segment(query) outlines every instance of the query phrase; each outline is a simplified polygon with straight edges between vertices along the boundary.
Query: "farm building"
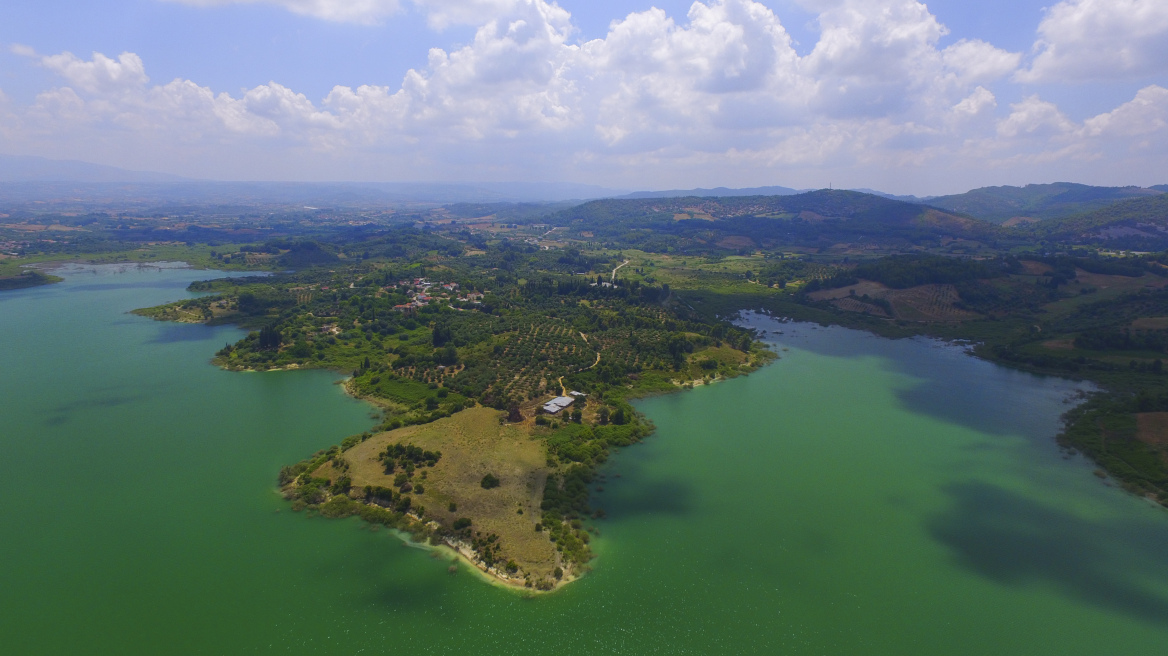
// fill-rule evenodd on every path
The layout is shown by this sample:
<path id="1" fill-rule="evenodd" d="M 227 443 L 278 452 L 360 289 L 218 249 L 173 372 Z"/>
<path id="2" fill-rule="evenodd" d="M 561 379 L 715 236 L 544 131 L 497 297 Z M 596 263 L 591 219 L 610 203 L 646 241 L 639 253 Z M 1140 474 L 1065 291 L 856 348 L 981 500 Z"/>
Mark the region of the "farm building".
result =
<path id="1" fill-rule="evenodd" d="M 557 414 L 567 407 L 571 406 L 574 401 L 573 397 L 565 396 L 560 396 L 551 400 L 542 406 L 543 411 L 549 414 Z"/>

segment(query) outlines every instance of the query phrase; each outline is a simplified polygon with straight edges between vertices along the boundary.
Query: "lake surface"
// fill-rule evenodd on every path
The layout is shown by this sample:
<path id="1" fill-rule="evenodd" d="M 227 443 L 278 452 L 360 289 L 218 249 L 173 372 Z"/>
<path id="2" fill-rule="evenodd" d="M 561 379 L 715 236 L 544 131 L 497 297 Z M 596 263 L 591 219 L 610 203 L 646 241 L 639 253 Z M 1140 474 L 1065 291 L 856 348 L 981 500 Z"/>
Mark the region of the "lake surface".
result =
<path id="1" fill-rule="evenodd" d="M 750 376 L 638 404 L 659 428 L 654 436 L 613 456 L 594 504 L 605 509 L 593 573 L 554 595 L 529 600 L 491 586 L 465 571 L 449 575 L 446 562 L 354 520 L 332 521 L 289 512 L 273 487 L 277 468 L 372 425 L 369 407 L 345 396 L 330 372 L 229 373 L 208 364 L 215 350 L 243 335 L 239 329 L 158 323 L 125 312 L 184 297 L 187 283 L 213 275 L 205 271 L 101 267 L 67 269 L 62 284 L 0 294 L 0 496 L 0 641 L 6 653 L 37 654 L 425 653 L 536 654 L 1033 654 L 1163 654 L 1168 640 L 1168 513 L 1108 486 L 1081 459 L 1064 459 L 1052 440 L 1077 384 L 1016 373 L 972 358 L 958 348 L 923 340 L 888 341 L 857 332 L 751 319 L 770 331 L 783 359 Z"/>

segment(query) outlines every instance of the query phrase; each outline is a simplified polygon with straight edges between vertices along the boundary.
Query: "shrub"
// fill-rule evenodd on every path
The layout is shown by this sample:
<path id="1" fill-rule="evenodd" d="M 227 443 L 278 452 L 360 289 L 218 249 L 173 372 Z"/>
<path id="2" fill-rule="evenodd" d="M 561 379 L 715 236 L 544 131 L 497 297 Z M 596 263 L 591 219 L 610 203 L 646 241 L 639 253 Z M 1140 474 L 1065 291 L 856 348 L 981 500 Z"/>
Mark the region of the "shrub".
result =
<path id="1" fill-rule="evenodd" d="M 498 487 L 501 483 L 499 479 L 492 474 L 488 473 L 483 478 L 480 483 L 482 488 L 486 489 L 490 489 Z"/>

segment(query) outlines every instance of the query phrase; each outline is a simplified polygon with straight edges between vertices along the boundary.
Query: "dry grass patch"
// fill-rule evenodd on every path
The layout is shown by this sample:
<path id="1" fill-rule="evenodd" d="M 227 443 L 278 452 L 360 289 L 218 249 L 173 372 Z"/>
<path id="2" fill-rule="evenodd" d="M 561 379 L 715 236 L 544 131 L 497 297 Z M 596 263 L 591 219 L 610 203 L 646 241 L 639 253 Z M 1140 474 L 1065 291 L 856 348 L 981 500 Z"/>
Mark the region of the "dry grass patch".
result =
<path id="1" fill-rule="evenodd" d="M 1053 267 L 1045 263 L 1028 260 L 1024 260 L 1020 262 L 1025 274 L 1037 276 L 1043 276 L 1048 274 L 1053 271 Z"/>
<path id="2" fill-rule="evenodd" d="M 1151 446 L 1159 452 L 1161 458 L 1168 464 L 1168 412 L 1151 412 L 1136 414 L 1137 424 L 1137 439 Z"/>
<path id="3" fill-rule="evenodd" d="M 1132 322 L 1131 327 L 1136 330 L 1168 330 L 1168 317 L 1144 317 L 1136 319 Z"/>
<path id="4" fill-rule="evenodd" d="M 840 288 L 818 291 L 807 295 L 815 301 L 830 299 L 838 299 L 848 297 L 854 295 L 859 297 L 866 294 L 870 296 L 883 297 L 887 291 L 891 291 L 884 285 L 877 282 L 863 280 L 856 284 Z"/>
<path id="5" fill-rule="evenodd" d="M 1016 216 L 1007 220 L 1001 224 L 1004 227 L 1015 227 L 1021 225 L 1036 223 L 1040 221 L 1038 218 L 1022 216 Z"/>
<path id="6" fill-rule="evenodd" d="M 1144 288 L 1160 288 L 1168 285 L 1168 279 L 1146 274 L 1138 278 L 1125 276 L 1098 274 L 1088 272 L 1081 269 L 1076 269 L 1076 277 L 1079 283 L 1083 285 L 1097 288 L 1103 290 L 1108 289 L 1122 291 L 1132 291 Z"/>
<path id="7" fill-rule="evenodd" d="M 721 248 L 741 250 L 742 249 L 752 249 L 756 247 L 755 243 L 751 238 L 743 236 L 729 236 L 718 241 L 716 245 Z"/>
<path id="8" fill-rule="evenodd" d="M 707 359 L 716 361 L 722 364 L 738 366 L 745 363 L 748 358 L 748 354 L 724 344 L 721 346 L 712 346 L 692 354 L 691 359 Z"/>
<path id="9" fill-rule="evenodd" d="M 502 412 L 478 406 L 425 425 L 406 427 L 375 435 L 344 453 L 354 488 L 361 491 L 366 485 L 392 487 L 394 476 L 385 474 L 383 464 L 377 457 L 391 444 L 413 444 L 425 450 L 442 452 L 441 458 L 435 466 L 416 470 L 411 481 L 424 487 L 424 494 L 412 496 L 414 505 L 424 505 L 426 519 L 435 519 L 450 528 L 457 518 L 471 518 L 474 531 L 497 534 L 502 544 L 502 562 L 513 558 L 523 572 L 535 579 L 550 578 L 559 564 L 558 553 L 545 534 L 534 529 L 540 518 L 540 505 L 548 472 L 546 445 L 525 426 L 499 423 Z M 338 474 L 330 462 L 315 472 L 313 476 L 336 479 Z M 487 473 L 499 477 L 500 487 L 488 490 L 480 485 Z M 457 511 L 448 511 L 449 503 L 456 503 Z"/>

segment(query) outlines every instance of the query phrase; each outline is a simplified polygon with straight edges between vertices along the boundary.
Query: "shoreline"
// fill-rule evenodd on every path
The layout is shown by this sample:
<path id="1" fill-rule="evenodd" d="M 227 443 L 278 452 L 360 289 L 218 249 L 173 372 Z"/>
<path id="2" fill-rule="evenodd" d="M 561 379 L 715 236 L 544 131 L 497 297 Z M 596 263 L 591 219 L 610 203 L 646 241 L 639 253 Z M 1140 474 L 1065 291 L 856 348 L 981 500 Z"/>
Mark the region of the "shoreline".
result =
<path id="1" fill-rule="evenodd" d="M 389 531 L 407 547 L 433 553 L 451 556 L 446 562 L 461 564 L 463 569 L 467 569 L 478 579 L 498 588 L 529 598 L 550 594 L 583 577 L 575 577 L 569 580 L 557 581 L 552 589 L 544 590 L 525 586 L 522 581 L 502 577 L 490 571 L 474 559 L 444 539 L 438 545 L 423 541 L 413 541 L 413 535 L 400 529 L 390 528 Z"/>

